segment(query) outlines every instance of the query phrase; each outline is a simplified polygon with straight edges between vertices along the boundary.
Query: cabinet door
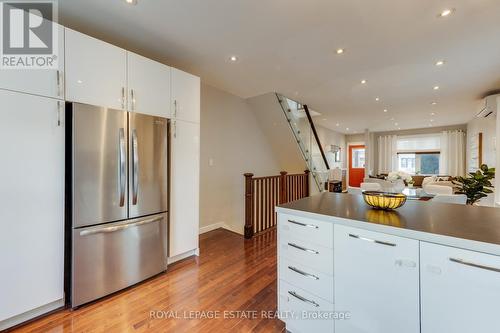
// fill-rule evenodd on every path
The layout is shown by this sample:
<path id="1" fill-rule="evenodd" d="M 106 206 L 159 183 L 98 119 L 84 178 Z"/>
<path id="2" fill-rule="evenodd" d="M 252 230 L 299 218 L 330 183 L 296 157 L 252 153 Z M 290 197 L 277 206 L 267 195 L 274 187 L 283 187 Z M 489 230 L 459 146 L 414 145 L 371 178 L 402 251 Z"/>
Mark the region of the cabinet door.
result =
<path id="1" fill-rule="evenodd" d="M 21 92 L 55 98 L 64 99 L 64 29 L 62 26 L 55 24 L 57 31 L 58 63 L 58 69 L 0 69 L 0 88 Z"/>
<path id="2" fill-rule="evenodd" d="M 194 123 L 179 121 L 174 121 L 172 127 L 171 180 L 170 235 L 170 249 L 169 256 L 172 257 L 198 248 L 199 222 L 199 178 L 200 164 L 199 153 L 200 155 L 199 141 L 200 125 Z"/>
<path id="3" fill-rule="evenodd" d="M 0 181 L 0 218 L 2 229 L 0 233 L 0 260 L 2 267 L 0 277 L 0 321 L 64 298 L 63 297 L 64 253 L 64 154 L 63 103 L 54 99 L 7 91 L 0 91 L 0 99 L 2 103 L 0 110 L 0 151 L 2 151 Z"/>
<path id="4" fill-rule="evenodd" d="M 462 333 L 478 332 L 487 333 L 499 332 L 500 326 L 500 318 L 499 314 L 500 304 L 500 257 L 444 246 L 421 242 L 420 252 L 421 258 L 421 289 L 422 333 L 441 333 L 445 332 Z"/>
<path id="5" fill-rule="evenodd" d="M 199 123 L 200 121 L 200 78 L 190 74 L 174 68 L 172 68 L 172 101 L 173 105 L 172 107 L 173 117 L 180 120 L 189 121 Z"/>
<path id="6" fill-rule="evenodd" d="M 171 78 L 170 67 L 130 52 L 127 52 L 128 58 L 128 85 L 129 91 L 128 106 L 128 110 L 140 113 L 169 118 L 170 116 L 170 108 L 171 102 L 170 97 L 171 91 L 170 84 Z"/>
<path id="7" fill-rule="evenodd" d="M 66 85 L 66 99 L 69 101 L 77 102 L 118 109 L 126 109 L 126 51 L 117 47 L 91 37 L 69 29 L 65 29 Z"/>
<path id="8" fill-rule="evenodd" d="M 352 319 L 336 321 L 336 331 L 343 333 L 359 332 L 381 333 L 420 332 L 419 313 L 419 241 L 337 225 L 334 229 L 334 267 L 335 299 L 336 311 L 349 311 Z"/>

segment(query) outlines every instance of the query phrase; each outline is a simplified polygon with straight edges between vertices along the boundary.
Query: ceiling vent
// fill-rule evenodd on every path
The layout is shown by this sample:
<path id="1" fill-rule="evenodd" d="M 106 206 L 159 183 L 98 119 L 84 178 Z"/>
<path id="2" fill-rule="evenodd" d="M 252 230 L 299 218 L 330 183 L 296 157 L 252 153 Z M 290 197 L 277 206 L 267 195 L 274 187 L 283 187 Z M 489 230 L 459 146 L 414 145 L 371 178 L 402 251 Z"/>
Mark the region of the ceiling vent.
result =
<path id="1" fill-rule="evenodd" d="M 484 98 L 482 102 L 480 111 L 477 113 L 476 117 L 479 118 L 485 118 L 491 116 L 495 116 L 497 113 L 498 102 L 498 98 L 500 98 L 500 94 L 495 94 L 497 95 L 491 95 Z"/>

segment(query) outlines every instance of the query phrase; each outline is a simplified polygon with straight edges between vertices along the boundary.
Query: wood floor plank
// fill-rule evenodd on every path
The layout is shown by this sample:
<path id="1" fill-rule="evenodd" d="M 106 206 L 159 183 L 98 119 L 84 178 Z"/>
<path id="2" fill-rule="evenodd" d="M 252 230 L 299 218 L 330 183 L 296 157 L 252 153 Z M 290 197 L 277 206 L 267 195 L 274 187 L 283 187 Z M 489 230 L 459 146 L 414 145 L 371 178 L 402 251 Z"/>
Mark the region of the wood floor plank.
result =
<path id="1" fill-rule="evenodd" d="M 168 271 L 145 282 L 75 310 L 63 310 L 14 329 L 10 332 L 52 333 L 77 332 L 107 333 L 120 332 L 218 332 L 285 332 L 284 323 L 277 319 L 263 316 L 276 310 L 277 287 L 276 230 L 272 229 L 246 241 L 242 236 L 222 229 L 217 230 L 200 235 L 200 256 L 187 259 L 169 266 Z M 217 314 L 218 318 L 208 318 Z"/>

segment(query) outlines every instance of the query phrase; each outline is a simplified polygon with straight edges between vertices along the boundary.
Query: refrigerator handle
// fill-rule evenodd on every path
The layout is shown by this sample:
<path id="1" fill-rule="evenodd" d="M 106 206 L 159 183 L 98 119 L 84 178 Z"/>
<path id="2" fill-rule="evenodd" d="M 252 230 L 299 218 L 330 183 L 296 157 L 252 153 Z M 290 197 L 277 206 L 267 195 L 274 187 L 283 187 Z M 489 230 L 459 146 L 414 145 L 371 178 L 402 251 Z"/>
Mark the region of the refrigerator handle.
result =
<path id="1" fill-rule="evenodd" d="M 119 192 L 120 190 L 119 207 L 123 207 L 125 203 L 125 199 L 126 167 L 126 154 L 125 135 L 124 128 L 120 128 L 119 131 Z"/>
<path id="2" fill-rule="evenodd" d="M 139 165 L 138 146 L 138 142 L 136 130 L 134 129 L 132 132 L 132 152 L 133 162 L 132 169 L 133 167 L 132 174 L 133 178 L 132 189 L 132 204 L 135 205 L 137 204 L 138 190 L 138 183 Z"/>

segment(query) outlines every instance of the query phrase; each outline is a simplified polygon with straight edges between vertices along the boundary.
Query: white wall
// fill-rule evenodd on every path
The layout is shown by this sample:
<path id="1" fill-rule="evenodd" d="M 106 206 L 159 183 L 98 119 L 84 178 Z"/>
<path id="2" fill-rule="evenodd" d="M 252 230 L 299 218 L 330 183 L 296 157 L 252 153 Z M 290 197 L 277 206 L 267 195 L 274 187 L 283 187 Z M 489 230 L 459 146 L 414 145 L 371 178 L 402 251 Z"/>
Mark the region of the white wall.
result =
<path id="1" fill-rule="evenodd" d="M 251 172 L 258 176 L 279 174 L 280 167 L 267 140 L 257 122 L 255 115 L 247 102 L 243 99 L 205 84 L 201 85 L 201 144 L 200 197 L 200 228 L 215 225 L 220 226 L 224 224 L 230 229 L 239 233 L 243 233 L 244 223 L 244 173 Z M 212 167 L 210 161 L 214 162 Z"/>
<path id="2" fill-rule="evenodd" d="M 343 134 L 319 125 L 315 124 L 316 130 L 322 146 L 325 153 L 330 150 L 332 144 L 341 147 L 341 162 L 330 165 L 330 169 L 333 169 L 337 167 L 341 168 L 345 168 L 346 158 L 346 136 Z"/>

